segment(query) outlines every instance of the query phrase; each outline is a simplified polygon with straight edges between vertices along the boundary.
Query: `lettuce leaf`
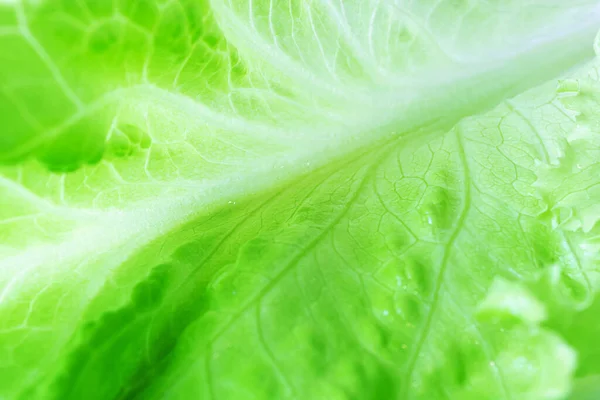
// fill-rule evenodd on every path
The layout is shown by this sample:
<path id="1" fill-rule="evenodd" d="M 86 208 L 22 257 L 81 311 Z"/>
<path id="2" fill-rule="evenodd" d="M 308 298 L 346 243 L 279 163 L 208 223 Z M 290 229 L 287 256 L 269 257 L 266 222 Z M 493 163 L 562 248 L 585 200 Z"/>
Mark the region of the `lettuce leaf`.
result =
<path id="1" fill-rule="evenodd" d="M 600 11 L 597 1 L 369 0 L 5 0 L 0 3 L 0 227 L 0 398 L 5 399 L 532 399 L 591 398 L 600 391 L 597 336 L 600 193 L 600 61 L 593 52 Z"/>

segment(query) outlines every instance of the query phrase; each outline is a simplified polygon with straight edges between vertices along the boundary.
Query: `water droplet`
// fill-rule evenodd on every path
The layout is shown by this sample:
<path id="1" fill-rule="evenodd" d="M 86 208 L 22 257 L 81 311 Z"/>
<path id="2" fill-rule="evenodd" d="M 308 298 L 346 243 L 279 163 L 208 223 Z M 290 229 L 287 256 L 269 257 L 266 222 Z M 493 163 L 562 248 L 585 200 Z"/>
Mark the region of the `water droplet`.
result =
<path id="1" fill-rule="evenodd" d="M 389 311 L 387 310 L 383 310 L 383 314 L 384 316 L 388 316 L 389 315 Z"/>

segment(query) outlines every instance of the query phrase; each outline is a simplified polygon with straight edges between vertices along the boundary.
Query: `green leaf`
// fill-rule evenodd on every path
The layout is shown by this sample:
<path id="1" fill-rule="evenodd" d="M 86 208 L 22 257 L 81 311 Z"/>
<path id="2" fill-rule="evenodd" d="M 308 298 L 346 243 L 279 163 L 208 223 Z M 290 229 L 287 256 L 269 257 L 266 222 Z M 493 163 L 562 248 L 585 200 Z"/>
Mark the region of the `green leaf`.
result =
<path id="1" fill-rule="evenodd" d="M 0 2 L 0 108 L 4 130 L 0 137 L 0 398 L 13 399 L 238 399 L 557 399 L 597 392 L 600 369 L 595 350 L 598 277 L 598 161 L 599 61 L 593 58 L 593 42 L 600 11 L 593 0 L 564 5 L 557 1 L 390 1 L 60 0 L 18 1 Z"/>

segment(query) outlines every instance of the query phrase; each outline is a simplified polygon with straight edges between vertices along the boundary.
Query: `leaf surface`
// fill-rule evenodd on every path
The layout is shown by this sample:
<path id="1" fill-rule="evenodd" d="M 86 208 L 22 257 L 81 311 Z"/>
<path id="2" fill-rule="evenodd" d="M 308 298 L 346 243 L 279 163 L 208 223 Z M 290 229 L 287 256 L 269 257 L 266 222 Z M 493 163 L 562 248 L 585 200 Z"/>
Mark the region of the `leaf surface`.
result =
<path id="1" fill-rule="evenodd" d="M 0 3 L 0 109 L 5 127 L 0 139 L 0 397 L 12 399 L 212 398 L 419 399 L 561 399 L 574 387 L 586 394 L 599 371 L 594 348 L 598 250 L 598 74 L 592 44 L 600 12 L 594 0 L 565 5 L 557 1 L 223 1 L 48 0 Z"/>

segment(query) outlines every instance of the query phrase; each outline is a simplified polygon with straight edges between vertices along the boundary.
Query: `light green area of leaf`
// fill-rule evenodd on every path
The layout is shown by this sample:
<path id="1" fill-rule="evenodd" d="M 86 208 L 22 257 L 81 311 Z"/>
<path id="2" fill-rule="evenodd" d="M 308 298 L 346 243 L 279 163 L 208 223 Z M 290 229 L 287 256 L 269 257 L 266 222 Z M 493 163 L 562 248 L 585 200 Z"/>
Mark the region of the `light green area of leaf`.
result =
<path id="1" fill-rule="evenodd" d="M 562 1 L 204 0 L 39 0 L 0 2 L 0 380 L 1 399 L 472 399 L 586 399 L 599 391 L 598 261 L 600 81 L 593 43 L 600 15 L 596 1 Z"/>

